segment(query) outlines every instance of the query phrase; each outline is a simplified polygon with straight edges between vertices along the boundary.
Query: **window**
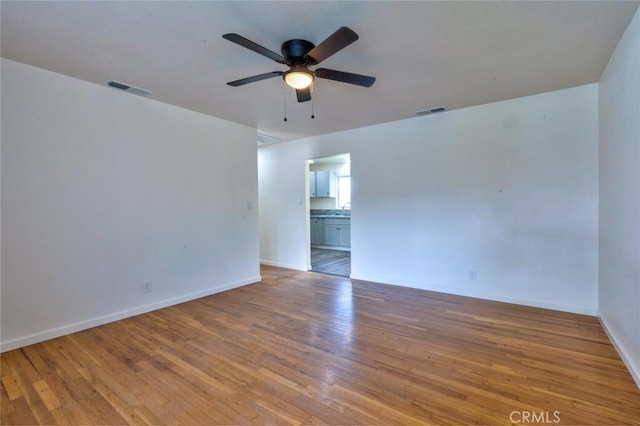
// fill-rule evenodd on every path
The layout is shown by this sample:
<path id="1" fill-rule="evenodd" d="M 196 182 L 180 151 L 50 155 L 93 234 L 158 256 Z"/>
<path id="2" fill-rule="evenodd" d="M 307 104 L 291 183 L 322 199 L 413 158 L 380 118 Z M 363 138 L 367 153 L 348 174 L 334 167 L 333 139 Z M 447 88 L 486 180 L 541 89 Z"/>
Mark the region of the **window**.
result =
<path id="1" fill-rule="evenodd" d="M 338 207 L 340 208 L 351 209 L 351 176 L 339 176 L 338 179 Z"/>

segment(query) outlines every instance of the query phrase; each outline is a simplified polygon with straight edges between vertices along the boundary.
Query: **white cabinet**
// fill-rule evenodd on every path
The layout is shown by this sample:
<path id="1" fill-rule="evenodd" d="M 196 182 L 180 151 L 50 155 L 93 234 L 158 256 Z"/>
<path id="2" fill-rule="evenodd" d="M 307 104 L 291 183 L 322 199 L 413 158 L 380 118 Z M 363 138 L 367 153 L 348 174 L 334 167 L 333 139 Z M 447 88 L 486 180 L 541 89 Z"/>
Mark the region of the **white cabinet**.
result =
<path id="1" fill-rule="evenodd" d="M 329 197 L 333 198 L 336 197 L 336 177 L 334 171 L 325 170 L 323 171 L 311 171 L 309 174 L 309 192 L 311 198 L 325 198 Z"/>

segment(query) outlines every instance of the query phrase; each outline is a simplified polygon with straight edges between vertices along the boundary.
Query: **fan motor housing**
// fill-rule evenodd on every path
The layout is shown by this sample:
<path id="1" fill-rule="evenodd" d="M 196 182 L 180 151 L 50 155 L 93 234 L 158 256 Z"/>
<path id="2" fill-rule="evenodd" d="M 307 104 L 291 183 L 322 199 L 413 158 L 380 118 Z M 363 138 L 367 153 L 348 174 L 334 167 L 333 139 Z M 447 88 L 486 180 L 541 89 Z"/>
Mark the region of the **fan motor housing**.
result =
<path id="1" fill-rule="evenodd" d="M 297 39 L 293 39 L 284 42 L 281 47 L 281 52 L 284 58 L 287 65 L 290 65 L 304 62 L 303 59 L 305 55 L 315 47 L 315 45 L 307 40 Z"/>

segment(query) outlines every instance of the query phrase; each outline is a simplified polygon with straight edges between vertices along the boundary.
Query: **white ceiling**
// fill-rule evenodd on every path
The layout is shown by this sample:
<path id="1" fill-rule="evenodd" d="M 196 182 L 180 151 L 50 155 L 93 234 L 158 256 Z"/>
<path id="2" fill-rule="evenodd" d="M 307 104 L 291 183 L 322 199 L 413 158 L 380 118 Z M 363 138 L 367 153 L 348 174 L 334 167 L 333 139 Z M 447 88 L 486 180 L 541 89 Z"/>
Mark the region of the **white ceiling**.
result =
<path id="1" fill-rule="evenodd" d="M 597 82 L 608 60 L 639 4 L 635 1 L 509 2 L 403 2 L 343 1 L 248 2 L 233 1 L 191 2 L 1 2 L 1 45 L 3 57 L 100 84 L 112 79 L 151 90 L 153 99 L 255 127 L 262 133 L 288 140 L 412 117 L 416 111 L 444 105 L 449 110 Z M 313 91 L 315 119 L 311 120 L 311 103 L 296 103 L 294 90 L 288 89 L 279 77 L 239 87 L 226 86 L 226 82 L 286 67 L 221 38 L 224 33 L 235 32 L 278 53 L 283 40 L 302 37 L 317 44 L 343 24 L 360 34 L 359 40 L 320 64 L 324 67 L 376 76 L 378 81 L 369 89 L 318 78 Z M 287 123 L 283 121 L 285 95 L 287 100 Z"/>

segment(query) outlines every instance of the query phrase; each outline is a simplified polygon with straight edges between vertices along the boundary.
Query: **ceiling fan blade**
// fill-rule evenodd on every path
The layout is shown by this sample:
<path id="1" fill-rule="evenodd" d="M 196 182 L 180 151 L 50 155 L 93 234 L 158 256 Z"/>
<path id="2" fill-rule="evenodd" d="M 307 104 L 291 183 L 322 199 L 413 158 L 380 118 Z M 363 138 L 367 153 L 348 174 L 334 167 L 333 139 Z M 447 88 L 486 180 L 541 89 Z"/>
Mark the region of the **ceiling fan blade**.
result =
<path id="1" fill-rule="evenodd" d="M 314 48 L 305 55 L 305 60 L 312 65 L 317 64 L 321 62 L 344 48 L 354 42 L 359 38 L 355 32 L 347 27 L 343 26 L 337 30 Z"/>
<path id="2" fill-rule="evenodd" d="M 309 101 L 311 100 L 311 96 L 310 87 L 308 87 L 304 89 L 296 89 L 296 93 L 298 102 L 304 102 Z"/>
<path id="3" fill-rule="evenodd" d="M 281 55 L 266 48 L 235 33 L 231 33 L 225 34 L 222 37 L 241 46 L 260 54 L 269 58 L 279 63 L 283 64 L 285 63 L 284 59 Z"/>
<path id="4" fill-rule="evenodd" d="M 281 71 L 275 71 L 266 73 L 249 77 L 242 79 L 226 83 L 231 86 L 235 87 L 262 80 L 282 75 L 284 73 Z"/>
<path id="5" fill-rule="evenodd" d="M 377 79 L 375 77 L 341 71 L 334 70 L 330 69 L 320 68 L 315 70 L 315 77 L 321 78 L 328 79 L 345 83 L 352 84 L 365 87 L 371 87 Z"/>

